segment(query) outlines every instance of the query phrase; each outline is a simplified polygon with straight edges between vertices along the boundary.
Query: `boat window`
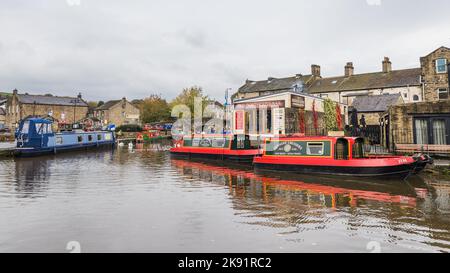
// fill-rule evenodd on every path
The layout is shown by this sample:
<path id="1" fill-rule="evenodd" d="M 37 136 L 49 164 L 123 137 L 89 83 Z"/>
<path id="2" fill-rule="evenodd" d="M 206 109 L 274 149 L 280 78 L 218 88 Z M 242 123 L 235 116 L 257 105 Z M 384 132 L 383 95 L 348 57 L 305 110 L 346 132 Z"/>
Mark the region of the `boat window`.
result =
<path id="1" fill-rule="evenodd" d="M 82 142 L 83 140 L 83 136 L 79 135 L 78 138 L 78 142 Z"/>
<path id="2" fill-rule="evenodd" d="M 97 140 L 100 141 L 102 140 L 102 135 L 98 134 L 100 135 L 97 135 Z"/>
<path id="3" fill-rule="evenodd" d="M 52 134 L 53 132 L 52 124 L 47 124 L 47 132 L 48 134 Z"/>
<path id="4" fill-rule="evenodd" d="M 23 134 L 28 134 L 29 132 L 29 127 L 30 123 L 31 122 L 27 121 L 23 123 L 23 126 L 21 132 Z"/>
<path id="5" fill-rule="evenodd" d="M 92 135 L 88 135 L 88 141 L 91 142 L 93 141 L 93 136 Z"/>
<path id="6" fill-rule="evenodd" d="M 323 155 L 324 153 L 324 143 L 307 143 L 307 154 L 310 155 Z"/>
<path id="7" fill-rule="evenodd" d="M 60 145 L 63 144 L 63 137 L 56 137 L 56 144 Z"/>
<path id="8" fill-rule="evenodd" d="M 353 147 L 353 158 L 364 158 L 364 141 L 361 139 L 356 139 L 354 144 Z"/>
<path id="9" fill-rule="evenodd" d="M 42 134 L 42 128 L 44 124 L 42 123 L 35 123 L 35 127 L 36 131 L 38 134 Z"/>
<path id="10" fill-rule="evenodd" d="M 349 147 L 348 140 L 346 139 L 338 139 L 336 143 L 335 152 L 335 159 L 338 160 L 344 160 L 348 159 L 348 153 L 349 155 L 348 148 Z"/>

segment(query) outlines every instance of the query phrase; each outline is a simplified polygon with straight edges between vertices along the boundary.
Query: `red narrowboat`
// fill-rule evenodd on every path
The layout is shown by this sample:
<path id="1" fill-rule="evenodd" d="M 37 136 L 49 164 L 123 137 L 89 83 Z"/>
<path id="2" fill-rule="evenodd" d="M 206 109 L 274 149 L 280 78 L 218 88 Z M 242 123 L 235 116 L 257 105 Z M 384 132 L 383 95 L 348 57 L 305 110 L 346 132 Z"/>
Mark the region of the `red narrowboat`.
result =
<path id="1" fill-rule="evenodd" d="M 335 175 L 359 177 L 382 177 L 405 178 L 410 175 L 419 172 L 424 169 L 428 163 L 432 163 L 432 159 L 426 155 L 410 156 L 366 156 L 364 152 L 364 138 L 342 137 L 283 137 L 275 139 L 266 139 L 264 145 L 262 156 L 255 157 L 254 164 L 256 169 L 266 169 L 284 171 L 296 173 Z"/>
<path id="2" fill-rule="evenodd" d="M 172 157 L 194 158 L 203 159 L 208 159 L 223 160 L 235 162 L 249 163 L 250 165 L 253 161 L 253 158 L 260 153 L 260 148 L 252 146 L 248 135 L 209 135 L 197 134 L 199 135 L 185 136 L 179 141 L 175 143 L 175 147 L 171 148 L 170 151 Z"/>

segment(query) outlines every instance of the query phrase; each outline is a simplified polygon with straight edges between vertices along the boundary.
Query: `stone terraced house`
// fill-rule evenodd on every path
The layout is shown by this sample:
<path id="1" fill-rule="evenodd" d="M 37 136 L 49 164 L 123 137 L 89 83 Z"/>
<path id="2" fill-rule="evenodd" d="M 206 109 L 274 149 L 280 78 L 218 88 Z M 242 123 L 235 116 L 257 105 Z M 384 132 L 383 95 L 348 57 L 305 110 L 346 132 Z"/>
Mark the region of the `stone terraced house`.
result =
<path id="1" fill-rule="evenodd" d="M 11 96 L 9 96 L 5 107 L 6 113 L 5 122 L 7 127 L 15 131 L 21 119 L 31 116 L 50 116 L 59 121 L 64 121 L 68 123 L 73 123 L 85 117 L 88 111 L 88 105 L 82 98 L 81 93 L 76 97 L 66 97 L 47 95 L 41 95 L 19 94 L 17 90 L 14 90 Z"/>
<path id="2" fill-rule="evenodd" d="M 140 109 L 128 101 L 125 97 L 120 100 L 113 100 L 109 101 L 102 105 L 98 107 L 94 110 L 94 117 L 98 118 L 104 125 L 113 124 L 117 126 L 128 125 L 140 125 Z"/>
<path id="3" fill-rule="evenodd" d="M 373 103 L 381 102 L 387 110 L 383 113 L 375 107 L 376 115 L 369 115 L 369 122 L 374 126 L 380 126 L 384 145 L 393 148 L 399 143 L 448 145 L 450 152 L 450 114 L 449 73 L 450 48 L 442 46 L 425 56 L 420 58 L 420 67 L 397 70 L 392 69 L 392 61 L 387 57 L 383 58 L 380 72 L 356 74 L 353 62 L 348 62 L 344 68 L 344 75 L 340 76 L 326 77 L 321 77 L 321 69 L 319 65 L 311 65 L 311 74 L 306 75 L 298 74 L 292 77 L 278 78 L 270 77 L 266 80 L 255 81 L 247 80 L 232 97 L 233 101 L 286 92 L 302 92 L 322 98 L 329 98 L 334 101 L 350 106 L 349 110 L 353 109 L 353 102 L 358 101 L 357 107 L 359 112 L 369 111 L 365 104 L 369 101 Z M 387 98 L 365 98 L 369 96 L 386 96 L 390 96 L 392 100 Z M 381 117 L 377 122 L 377 116 Z"/>

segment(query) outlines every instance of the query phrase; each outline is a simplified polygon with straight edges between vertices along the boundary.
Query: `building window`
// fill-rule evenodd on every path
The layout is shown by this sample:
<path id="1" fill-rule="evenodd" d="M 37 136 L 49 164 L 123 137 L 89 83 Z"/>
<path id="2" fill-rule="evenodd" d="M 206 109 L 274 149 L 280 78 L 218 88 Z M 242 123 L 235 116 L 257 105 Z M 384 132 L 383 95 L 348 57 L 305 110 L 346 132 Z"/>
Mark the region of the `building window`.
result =
<path id="1" fill-rule="evenodd" d="M 403 94 L 404 98 L 408 98 L 408 94 L 406 93 Z"/>
<path id="2" fill-rule="evenodd" d="M 437 73 L 447 73 L 447 60 L 445 59 L 437 59 L 436 62 L 436 69 Z"/>
<path id="3" fill-rule="evenodd" d="M 413 97 L 413 101 L 419 101 L 419 96 L 418 95 L 414 95 Z"/>
<path id="4" fill-rule="evenodd" d="M 446 145 L 450 142 L 450 138 L 448 133 L 448 129 L 450 124 L 450 117 L 432 117 L 428 118 L 424 117 L 425 118 L 416 118 L 414 121 L 414 126 L 415 144 L 427 144 L 442 145 Z"/>
<path id="5" fill-rule="evenodd" d="M 444 119 L 437 119 L 432 121 L 433 139 L 433 144 L 440 145 L 445 145 L 447 144 L 446 139 L 446 123 Z"/>
<path id="6" fill-rule="evenodd" d="M 438 88 L 438 96 L 439 100 L 445 100 L 449 98 L 448 89 L 444 88 L 440 88 L 439 90 Z"/>
<path id="7" fill-rule="evenodd" d="M 416 144 L 428 144 L 428 120 L 424 119 L 416 119 L 415 122 L 415 130 L 416 140 Z"/>

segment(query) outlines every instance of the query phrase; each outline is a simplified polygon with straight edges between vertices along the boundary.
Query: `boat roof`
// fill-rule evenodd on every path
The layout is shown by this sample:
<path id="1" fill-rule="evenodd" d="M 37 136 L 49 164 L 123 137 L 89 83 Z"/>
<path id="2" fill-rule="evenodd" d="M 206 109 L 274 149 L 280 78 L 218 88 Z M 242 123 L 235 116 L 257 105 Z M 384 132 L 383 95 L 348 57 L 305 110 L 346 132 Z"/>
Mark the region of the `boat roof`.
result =
<path id="1" fill-rule="evenodd" d="M 33 121 L 35 123 L 41 123 L 52 124 L 52 122 L 46 119 L 38 118 L 28 118 L 24 120 L 27 121 Z"/>

